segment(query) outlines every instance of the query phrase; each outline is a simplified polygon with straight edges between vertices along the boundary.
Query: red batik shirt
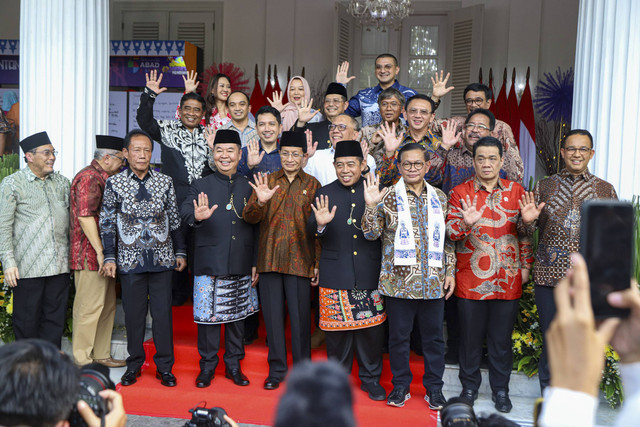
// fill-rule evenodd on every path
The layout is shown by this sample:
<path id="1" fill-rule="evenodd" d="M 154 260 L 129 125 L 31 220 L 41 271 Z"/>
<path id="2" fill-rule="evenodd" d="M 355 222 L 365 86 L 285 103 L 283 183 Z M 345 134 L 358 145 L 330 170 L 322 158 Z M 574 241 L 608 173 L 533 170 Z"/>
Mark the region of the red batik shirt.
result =
<path id="1" fill-rule="evenodd" d="M 451 189 L 449 204 L 450 209 L 447 218 L 447 233 L 456 245 L 457 268 L 455 293 L 457 297 L 475 300 L 487 300 L 491 299 L 510 300 L 520 298 L 522 290 L 521 269 L 530 269 L 533 261 L 532 244 L 520 215 L 519 201 L 524 193 L 523 187 L 518 183 L 500 178 L 494 189 L 490 192 L 474 178 Z M 477 196 L 477 209 L 487 206 L 480 220 L 468 230 L 464 224 L 461 208 L 461 199 L 466 199 L 467 195 L 472 200 Z"/>
<path id="2" fill-rule="evenodd" d="M 74 177 L 70 191 L 70 269 L 75 270 L 85 269 L 85 260 L 88 270 L 97 271 L 99 267 L 95 250 L 82 230 L 78 217 L 94 217 L 97 225 L 101 207 L 103 194 L 108 175 L 96 160 L 93 160 L 90 165 L 84 168 Z"/>

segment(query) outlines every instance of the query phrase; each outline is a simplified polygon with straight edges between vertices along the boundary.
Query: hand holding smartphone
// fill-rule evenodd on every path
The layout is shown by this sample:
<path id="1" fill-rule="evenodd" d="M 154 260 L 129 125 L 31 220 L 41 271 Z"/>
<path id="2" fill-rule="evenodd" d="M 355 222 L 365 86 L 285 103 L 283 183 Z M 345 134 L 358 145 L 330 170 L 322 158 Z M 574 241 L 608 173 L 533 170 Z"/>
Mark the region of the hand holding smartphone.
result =
<path id="1" fill-rule="evenodd" d="M 583 203 L 581 214 L 581 226 L 580 251 L 586 262 L 589 274 L 592 306 L 595 318 L 619 317 L 624 318 L 629 317 L 629 310 L 612 307 L 607 301 L 607 295 L 612 292 L 628 289 L 633 270 L 635 217 L 634 208 L 630 203 L 612 200 L 594 200 Z"/>

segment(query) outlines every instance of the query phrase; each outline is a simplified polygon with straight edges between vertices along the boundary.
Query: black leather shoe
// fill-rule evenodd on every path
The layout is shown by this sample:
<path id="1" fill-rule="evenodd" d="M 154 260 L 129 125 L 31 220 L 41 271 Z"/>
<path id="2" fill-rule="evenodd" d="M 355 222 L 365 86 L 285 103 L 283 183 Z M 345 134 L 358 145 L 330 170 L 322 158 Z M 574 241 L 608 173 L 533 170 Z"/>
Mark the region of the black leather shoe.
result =
<path id="1" fill-rule="evenodd" d="M 264 389 L 269 390 L 274 390 L 278 388 L 280 384 L 280 380 L 273 377 L 267 377 L 267 378 L 264 383 Z"/>
<path id="2" fill-rule="evenodd" d="M 137 377 L 140 377 L 141 373 L 140 369 L 136 370 L 129 370 L 128 368 L 121 378 L 121 384 L 124 386 L 128 386 L 133 384 L 137 382 Z"/>
<path id="3" fill-rule="evenodd" d="M 161 380 L 161 384 L 164 386 L 170 387 L 174 387 L 178 384 L 177 383 L 175 376 L 170 372 L 172 371 L 167 371 L 163 372 L 157 371 L 156 374 L 156 378 Z"/>
<path id="4" fill-rule="evenodd" d="M 204 369 L 206 370 L 201 370 L 195 381 L 196 387 L 201 388 L 209 387 L 214 376 L 214 371 L 212 370 L 208 370 Z"/>
<path id="5" fill-rule="evenodd" d="M 478 391 L 470 389 L 463 389 L 460 394 L 460 397 L 464 399 L 465 399 L 472 407 L 474 403 L 478 396 Z"/>
<path id="6" fill-rule="evenodd" d="M 507 391 L 499 391 L 491 396 L 494 403 L 495 401 L 495 408 L 500 412 L 506 413 L 510 412 L 512 408 L 512 404 L 508 395 Z"/>
<path id="7" fill-rule="evenodd" d="M 384 388 L 377 382 L 364 383 L 364 381 L 361 385 L 361 389 L 367 392 L 370 399 L 376 401 L 382 401 L 386 399 L 386 392 Z"/>
<path id="8" fill-rule="evenodd" d="M 235 385 L 242 386 L 248 386 L 250 383 L 249 379 L 243 374 L 240 368 L 235 368 L 231 369 L 227 369 L 225 374 L 226 378 L 231 379 Z"/>

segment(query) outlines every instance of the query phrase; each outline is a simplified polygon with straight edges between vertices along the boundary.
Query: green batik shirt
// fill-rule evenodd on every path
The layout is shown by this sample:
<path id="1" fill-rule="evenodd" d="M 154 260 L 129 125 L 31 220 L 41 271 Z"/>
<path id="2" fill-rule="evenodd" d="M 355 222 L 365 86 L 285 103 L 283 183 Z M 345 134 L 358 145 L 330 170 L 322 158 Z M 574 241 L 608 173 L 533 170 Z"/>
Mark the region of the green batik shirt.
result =
<path id="1" fill-rule="evenodd" d="M 58 173 L 52 173 L 44 179 L 38 179 L 28 166 L 7 177 L 0 183 L 0 261 L 4 270 L 14 267 L 18 267 L 19 278 L 45 277 L 69 272 L 69 203 L 70 181 Z"/>

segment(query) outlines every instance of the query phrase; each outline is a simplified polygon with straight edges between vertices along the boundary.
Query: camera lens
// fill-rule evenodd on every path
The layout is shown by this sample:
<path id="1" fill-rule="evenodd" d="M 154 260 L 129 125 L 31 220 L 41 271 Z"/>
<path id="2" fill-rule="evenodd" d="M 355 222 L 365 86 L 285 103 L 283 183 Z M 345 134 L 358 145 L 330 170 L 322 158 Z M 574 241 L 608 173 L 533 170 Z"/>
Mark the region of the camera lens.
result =
<path id="1" fill-rule="evenodd" d="M 443 408 L 440 414 L 442 427 L 476 427 L 479 425 L 472 406 L 458 398 L 451 398 Z"/>

